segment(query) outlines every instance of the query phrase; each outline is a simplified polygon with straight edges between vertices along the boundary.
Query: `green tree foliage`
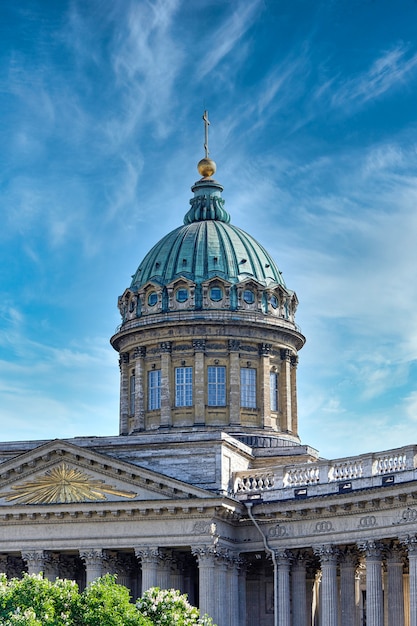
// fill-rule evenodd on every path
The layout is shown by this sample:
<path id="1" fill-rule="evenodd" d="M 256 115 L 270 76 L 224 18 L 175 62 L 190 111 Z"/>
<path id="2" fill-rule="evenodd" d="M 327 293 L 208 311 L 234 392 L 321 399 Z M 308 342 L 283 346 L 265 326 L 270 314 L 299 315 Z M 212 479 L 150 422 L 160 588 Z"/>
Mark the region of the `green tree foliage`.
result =
<path id="1" fill-rule="evenodd" d="M 198 609 L 189 604 L 186 595 L 181 595 L 179 591 L 172 590 L 164 590 L 154 587 L 145 592 L 142 597 L 137 601 L 136 605 L 141 613 L 146 616 L 150 617 L 154 626 L 192 626 L 197 625 L 214 626 L 211 618 L 205 615 L 200 617 Z"/>
<path id="2" fill-rule="evenodd" d="M 130 595 L 129 590 L 125 587 L 116 583 L 116 577 L 108 574 L 92 582 L 80 596 L 80 606 L 81 612 L 79 626 L 153 626 L 153 623 L 141 614 L 137 609 L 135 605 L 130 602 Z"/>
<path id="3" fill-rule="evenodd" d="M 0 623 L 6 626 L 73 626 L 79 599 L 78 587 L 74 581 L 58 579 L 53 583 L 39 575 L 35 576 L 24 575 L 23 579 L 15 579 L 7 580 L 4 574 L 0 574 Z"/>
<path id="4" fill-rule="evenodd" d="M 80 594 L 75 581 L 56 579 L 53 583 L 39 575 L 24 575 L 22 579 L 15 579 L 8 580 L 4 574 L 0 574 L 0 625 L 5 626 L 198 626 L 214 626 L 212 620 L 206 616 L 200 617 L 197 609 L 189 604 L 186 597 L 177 591 L 153 588 L 146 592 L 136 605 L 131 603 L 129 589 L 116 583 L 116 576 L 106 575 L 94 581 Z"/>

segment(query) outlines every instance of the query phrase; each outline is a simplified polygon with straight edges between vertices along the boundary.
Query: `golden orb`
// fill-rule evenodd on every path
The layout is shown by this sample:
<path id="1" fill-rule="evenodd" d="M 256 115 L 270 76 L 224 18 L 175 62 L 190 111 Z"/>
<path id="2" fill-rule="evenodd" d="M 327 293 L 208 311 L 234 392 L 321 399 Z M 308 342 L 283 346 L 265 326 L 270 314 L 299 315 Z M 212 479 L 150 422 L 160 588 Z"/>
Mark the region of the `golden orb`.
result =
<path id="1" fill-rule="evenodd" d="M 198 170 L 202 177 L 211 177 L 216 171 L 216 163 L 211 159 L 207 157 L 206 157 L 202 159 L 201 159 L 198 164 L 197 166 Z"/>

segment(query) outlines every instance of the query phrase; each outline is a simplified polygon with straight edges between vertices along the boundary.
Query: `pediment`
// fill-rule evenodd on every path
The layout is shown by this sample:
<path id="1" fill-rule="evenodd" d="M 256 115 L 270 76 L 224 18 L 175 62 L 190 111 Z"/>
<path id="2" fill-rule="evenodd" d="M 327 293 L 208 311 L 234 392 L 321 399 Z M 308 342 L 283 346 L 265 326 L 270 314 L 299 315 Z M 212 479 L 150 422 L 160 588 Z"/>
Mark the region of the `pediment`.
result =
<path id="1" fill-rule="evenodd" d="M 201 498 L 207 498 L 211 495 L 206 491 L 146 469 L 62 440 L 54 440 L 22 454 L 0 465 L 0 507 L 15 505 L 29 505 L 87 503 L 108 501 L 115 502 L 122 502 Z"/>

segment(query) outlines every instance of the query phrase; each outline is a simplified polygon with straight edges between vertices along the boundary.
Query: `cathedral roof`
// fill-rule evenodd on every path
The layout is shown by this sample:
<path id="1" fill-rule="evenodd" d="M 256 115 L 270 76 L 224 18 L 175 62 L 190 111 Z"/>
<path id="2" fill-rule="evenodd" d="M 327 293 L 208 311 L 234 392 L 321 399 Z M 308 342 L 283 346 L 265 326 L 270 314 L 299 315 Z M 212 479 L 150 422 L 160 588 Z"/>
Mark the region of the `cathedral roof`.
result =
<path id="1" fill-rule="evenodd" d="M 224 200 L 222 196 L 223 187 L 210 176 L 215 170 L 215 164 L 211 161 L 214 168 L 207 168 L 208 159 L 203 159 L 199 164 L 200 173 L 210 174 L 195 183 L 192 189 L 194 196 L 190 201 L 191 207 L 184 218 L 184 225 L 174 230 L 161 239 L 148 253 L 142 261 L 133 277 L 130 289 L 137 290 L 151 280 L 165 286 L 181 276 L 199 284 L 208 279 L 217 276 L 233 284 L 252 278 L 266 286 L 273 283 L 285 286 L 281 273 L 271 256 L 252 236 L 230 223 L 230 216 L 224 208 Z M 200 166 L 204 162 L 205 167 Z"/>

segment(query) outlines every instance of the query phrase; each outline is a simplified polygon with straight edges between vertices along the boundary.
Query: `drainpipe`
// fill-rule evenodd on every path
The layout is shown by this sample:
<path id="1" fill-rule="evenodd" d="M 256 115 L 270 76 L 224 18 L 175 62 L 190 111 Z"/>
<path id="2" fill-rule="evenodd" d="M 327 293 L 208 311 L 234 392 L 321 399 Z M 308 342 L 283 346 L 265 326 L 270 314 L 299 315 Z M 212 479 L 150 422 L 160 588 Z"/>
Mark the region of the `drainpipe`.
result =
<path id="1" fill-rule="evenodd" d="M 274 626 L 279 626 L 278 621 L 278 578 L 277 563 L 276 558 L 275 551 L 269 547 L 266 536 L 262 530 L 258 523 L 253 516 L 252 512 L 253 502 L 244 502 L 250 519 L 253 523 L 259 532 L 262 537 L 265 549 L 271 556 L 273 564 L 273 576 L 274 598 Z"/>

